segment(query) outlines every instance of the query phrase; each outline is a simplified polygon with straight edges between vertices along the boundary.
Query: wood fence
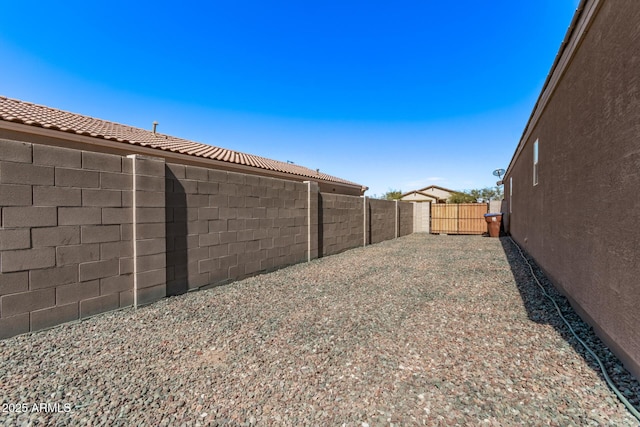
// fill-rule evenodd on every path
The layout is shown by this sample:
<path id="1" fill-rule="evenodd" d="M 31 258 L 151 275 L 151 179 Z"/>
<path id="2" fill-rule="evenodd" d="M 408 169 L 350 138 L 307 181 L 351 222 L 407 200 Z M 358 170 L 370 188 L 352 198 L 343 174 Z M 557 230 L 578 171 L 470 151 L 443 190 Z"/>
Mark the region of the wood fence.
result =
<path id="1" fill-rule="evenodd" d="M 474 203 L 470 204 L 431 204 L 431 233 L 436 234 L 465 234 L 480 235 L 487 232 L 487 225 L 484 216 L 488 211 L 488 205 L 485 203 Z"/>

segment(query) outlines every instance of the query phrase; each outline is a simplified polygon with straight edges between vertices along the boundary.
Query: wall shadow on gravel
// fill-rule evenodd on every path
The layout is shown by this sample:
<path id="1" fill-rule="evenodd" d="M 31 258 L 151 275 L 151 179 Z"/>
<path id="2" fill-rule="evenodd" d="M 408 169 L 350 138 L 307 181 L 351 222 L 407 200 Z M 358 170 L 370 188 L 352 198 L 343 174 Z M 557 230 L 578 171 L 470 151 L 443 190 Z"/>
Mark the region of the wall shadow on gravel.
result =
<path id="1" fill-rule="evenodd" d="M 537 323 L 553 326 L 558 333 L 585 361 L 598 375 L 602 381 L 606 381 L 596 360 L 590 355 L 573 335 L 560 317 L 554 305 L 544 294 L 531 275 L 529 268 L 519 253 L 517 248 L 508 236 L 501 236 L 500 240 L 503 250 L 508 261 L 517 287 L 530 320 Z M 524 254 L 545 291 L 553 298 L 564 316 L 576 333 L 592 350 L 602 361 L 606 368 L 608 374 L 616 386 L 634 384 L 638 388 L 638 381 L 624 367 L 622 363 L 609 349 L 596 334 L 591 326 L 581 319 L 571 305 L 568 299 L 558 291 L 542 270 L 528 254 L 523 250 Z M 640 403 L 640 395 L 629 401 L 637 407 Z"/>

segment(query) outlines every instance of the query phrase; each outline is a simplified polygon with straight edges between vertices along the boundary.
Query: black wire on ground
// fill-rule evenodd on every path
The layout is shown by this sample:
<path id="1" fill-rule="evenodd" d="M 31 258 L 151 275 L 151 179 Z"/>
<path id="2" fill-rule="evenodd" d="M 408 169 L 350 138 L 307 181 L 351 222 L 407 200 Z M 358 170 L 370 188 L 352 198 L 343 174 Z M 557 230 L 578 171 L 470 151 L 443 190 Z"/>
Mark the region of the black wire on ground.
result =
<path id="1" fill-rule="evenodd" d="M 528 266 L 532 276 L 542 291 L 542 292 L 554 305 L 560 317 L 572 334 L 584 348 L 596 361 L 609 387 L 624 405 L 631 413 L 635 417 L 640 421 L 640 412 L 626 399 L 615 385 L 609 376 L 601 360 L 581 338 L 576 333 L 562 313 L 557 303 L 546 291 L 538 279 L 531 265 L 525 256 L 518 244 L 509 236 L 510 241 L 513 243 L 518 250 L 521 256 Z"/>

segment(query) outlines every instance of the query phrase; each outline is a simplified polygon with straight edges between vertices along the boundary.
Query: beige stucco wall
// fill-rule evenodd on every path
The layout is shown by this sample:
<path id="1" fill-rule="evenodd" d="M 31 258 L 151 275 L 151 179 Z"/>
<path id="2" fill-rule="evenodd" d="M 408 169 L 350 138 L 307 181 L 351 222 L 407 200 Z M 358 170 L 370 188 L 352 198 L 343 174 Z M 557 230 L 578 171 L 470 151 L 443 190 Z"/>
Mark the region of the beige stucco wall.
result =
<path id="1" fill-rule="evenodd" d="M 432 195 L 440 199 L 448 199 L 451 195 L 450 191 L 445 191 L 438 188 L 430 188 L 423 191 L 421 192 L 428 194 L 428 195 Z"/>

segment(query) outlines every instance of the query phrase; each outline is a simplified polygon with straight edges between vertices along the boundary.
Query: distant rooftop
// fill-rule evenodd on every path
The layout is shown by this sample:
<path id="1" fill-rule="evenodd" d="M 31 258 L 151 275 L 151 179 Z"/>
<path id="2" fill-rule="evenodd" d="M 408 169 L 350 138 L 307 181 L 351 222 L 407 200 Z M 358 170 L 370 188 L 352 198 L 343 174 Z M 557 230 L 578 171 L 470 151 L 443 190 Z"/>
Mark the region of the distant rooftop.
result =
<path id="1" fill-rule="evenodd" d="M 0 96 L 0 120 L 95 138 L 165 151 L 241 165 L 318 180 L 359 187 L 364 191 L 366 188 L 359 184 L 298 165 L 270 159 L 176 137 L 143 129 L 65 111 L 49 107 Z"/>

